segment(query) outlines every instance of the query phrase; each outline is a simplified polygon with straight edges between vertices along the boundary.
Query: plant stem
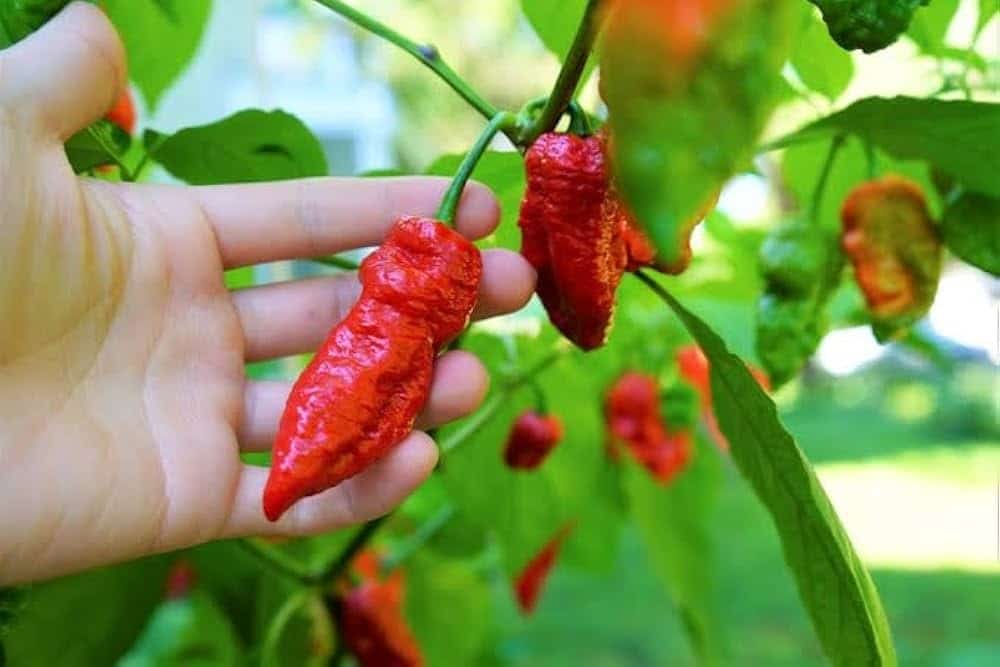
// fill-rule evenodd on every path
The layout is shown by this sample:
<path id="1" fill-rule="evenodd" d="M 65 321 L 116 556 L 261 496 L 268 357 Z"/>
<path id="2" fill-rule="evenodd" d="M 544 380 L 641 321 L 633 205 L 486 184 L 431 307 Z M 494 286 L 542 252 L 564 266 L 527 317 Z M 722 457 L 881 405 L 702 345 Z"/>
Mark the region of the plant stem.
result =
<path id="1" fill-rule="evenodd" d="M 433 46 L 419 44 L 400 34 L 388 26 L 339 0 L 315 0 L 320 4 L 365 30 L 392 43 L 408 53 L 430 69 L 485 118 L 492 119 L 498 111 L 495 107 L 483 98 L 447 64 Z M 513 131 L 509 135 L 513 141 Z"/>
<path id="2" fill-rule="evenodd" d="M 578 29 L 546 105 L 538 119 L 522 136 L 519 145 L 531 145 L 542 133 L 550 131 L 556 126 L 574 95 L 598 34 L 599 12 L 602 0 L 589 0 Z"/>
<path id="3" fill-rule="evenodd" d="M 302 565 L 287 556 L 278 550 L 252 538 L 248 538 L 237 541 L 241 548 L 256 559 L 289 578 L 308 584 L 313 583 L 316 579 L 315 574 Z"/>
<path id="4" fill-rule="evenodd" d="M 516 127 L 516 116 L 509 112 L 498 112 L 490 121 L 461 163 L 448 189 L 445 193 L 435 217 L 446 224 L 453 225 L 455 216 L 462 193 L 469 178 L 488 147 L 497 133 L 505 127 Z"/>
<path id="5" fill-rule="evenodd" d="M 349 259 L 334 255 L 311 258 L 311 261 L 324 265 L 348 271 L 358 270 L 360 267 L 359 263 Z"/>
<path id="6" fill-rule="evenodd" d="M 321 577 L 321 582 L 333 582 L 340 578 L 345 572 L 359 552 L 364 548 L 385 521 L 389 515 L 385 515 L 368 522 L 361 527 L 342 551 L 338 557 L 324 572 Z"/>
<path id="7" fill-rule="evenodd" d="M 836 134 L 832 140 L 813 193 L 810 210 L 810 219 L 814 224 L 818 224 L 820 211 L 823 197 L 835 159 L 845 139 L 845 135 L 841 134 Z"/>
<path id="8" fill-rule="evenodd" d="M 396 550 L 388 557 L 382 560 L 379 565 L 380 573 L 384 576 L 388 576 L 428 542 L 455 514 L 455 508 L 450 505 L 446 505 L 428 519 Z"/>
<path id="9" fill-rule="evenodd" d="M 489 421 L 502 406 L 506 404 L 508 397 L 516 390 L 527 383 L 562 357 L 566 353 L 567 347 L 553 351 L 527 370 L 511 379 L 500 388 L 485 405 L 446 440 L 440 443 L 440 448 L 443 453 L 448 453 L 452 451 L 477 432 L 483 425 Z"/>

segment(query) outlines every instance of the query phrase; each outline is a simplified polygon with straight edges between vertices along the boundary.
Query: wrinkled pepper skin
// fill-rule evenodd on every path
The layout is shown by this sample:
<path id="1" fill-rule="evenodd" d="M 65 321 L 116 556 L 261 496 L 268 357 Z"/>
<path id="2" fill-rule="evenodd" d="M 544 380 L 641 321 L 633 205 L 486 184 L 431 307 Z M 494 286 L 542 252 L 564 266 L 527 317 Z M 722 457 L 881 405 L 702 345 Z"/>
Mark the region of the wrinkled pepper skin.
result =
<path id="1" fill-rule="evenodd" d="M 894 43 L 907 28 L 916 10 L 922 5 L 927 5 L 930 0 L 809 0 L 820 9 L 831 36 L 841 47 L 847 50 L 860 49 L 866 53 L 878 51 Z"/>
<path id="2" fill-rule="evenodd" d="M 429 394 L 434 359 L 439 350 L 465 328 L 476 301 L 483 266 L 479 250 L 461 235 L 436 220 L 406 216 L 396 223 L 382 245 L 364 260 L 360 269 L 361 296 L 346 318 L 333 328 L 325 342 L 294 385 L 281 419 L 273 450 L 272 465 L 263 498 L 264 514 L 275 521 L 297 500 L 328 489 L 360 472 L 384 456 L 408 435 Z"/>
<path id="3" fill-rule="evenodd" d="M 818 276 L 822 275 L 828 259 L 828 241 L 822 234 L 818 234 L 813 225 L 801 222 L 781 225 L 766 237 L 760 249 L 760 272 L 774 291 L 788 297 L 801 298 L 806 297 L 816 288 Z"/>
<path id="4" fill-rule="evenodd" d="M 538 271 L 537 292 L 555 327 L 582 350 L 592 350 L 605 343 L 613 314 L 616 290 L 624 272 L 627 259 L 618 216 L 607 209 L 610 176 L 602 139 L 598 136 L 583 137 L 561 133 L 545 133 L 529 148 L 525 157 L 527 187 L 520 211 L 519 223 L 522 233 L 522 255 Z"/>
<path id="5" fill-rule="evenodd" d="M 504 450 L 504 461 L 509 468 L 517 470 L 532 470 L 538 468 L 563 437 L 563 426 L 561 421 L 556 415 L 543 415 L 528 410 L 516 419 L 506 442 Z"/>
<path id="6" fill-rule="evenodd" d="M 690 431 L 686 428 L 668 429 L 662 417 L 659 390 L 655 378 L 638 372 L 630 371 L 623 374 L 610 388 L 605 398 L 605 417 L 608 430 L 608 455 L 613 460 L 618 460 L 623 450 L 627 450 L 660 484 L 666 484 L 685 468 L 691 456 L 692 444 Z"/>
<path id="7" fill-rule="evenodd" d="M 853 265 L 855 278 L 866 300 L 876 336 L 881 340 L 889 339 L 901 333 L 926 314 L 935 297 L 942 264 L 942 248 L 937 229 L 930 216 L 923 193 L 915 183 L 894 174 L 861 184 L 849 193 L 842 206 L 842 248 Z"/>
<path id="8" fill-rule="evenodd" d="M 425 663 L 419 646 L 405 619 L 403 611 L 405 588 L 404 574 L 398 570 L 382 581 L 377 576 L 377 559 L 370 551 L 360 555 L 355 570 L 361 580 L 359 584 L 347 590 L 342 599 L 340 610 L 340 630 L 344 643 L 357 660 L 361 667 L 422 667 Z"/>
<path id="9" fill-rule="evenodd" d="M 119 127 L 128 134 L 133 134 L 135 130 L 137 116 L 133 98 L 130 91 L 126 89 L 118 99 L 110 111 L 106 114 L 105 119 Z"/>
<path id="10" fill-rule="evenodd" d="M 563 544 L 573 530 L 573 524 L 571 523 L 562 527 L 525 566 L 516 578 L 514 588 L 517 602 L 522 614 L 529 615 L 534 611 L 540 598 L 543 587 L 556 562 Z"/>

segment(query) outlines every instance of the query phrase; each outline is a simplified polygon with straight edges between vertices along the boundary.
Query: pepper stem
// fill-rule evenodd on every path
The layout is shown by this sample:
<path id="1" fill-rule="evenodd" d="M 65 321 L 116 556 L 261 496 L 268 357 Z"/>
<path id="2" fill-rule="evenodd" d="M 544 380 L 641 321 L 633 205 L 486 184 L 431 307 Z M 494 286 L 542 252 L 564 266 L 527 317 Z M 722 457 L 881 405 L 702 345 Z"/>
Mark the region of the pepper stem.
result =
<path id="1" fill-rule="evenodd" d="M 541 415 L 549 415 L 547 400 L 545 394 L 537 380 L 533 377 L 529 384 L 533 393 L 536 411 Z"/>
<path id="2" fill-rule="evenodd" d="M 453 226 L 457 208 L 466 184 L 472 173 L 497 133 L 503 129 L 516 126 L 516 115 L 506 111 L 495 114 L 461 163 L 448 189 L 445 193 L 435 217 L 442 222 Z"/>
<path id="3" fill-rule="evenodd" d="M 810 212 L 810 218 L 813 223 L 817 223 L 827 183 L 836 157 L 845 139 L 845 135 L 838 133 L 832 140 L 813 193 L 812 198 Z"/>
<path id="4" fill-rule="evenodd" d="M 578 29 L 547 103 L 540 116 L 533 125 L 526 130 L 519 143 L 527 146 L 532 144 L 540 135 L 553 129 L 559 121 L 573 97 L 591 52 L 598 33 L 599 10 L 603 0 L 589 0 Z"/>

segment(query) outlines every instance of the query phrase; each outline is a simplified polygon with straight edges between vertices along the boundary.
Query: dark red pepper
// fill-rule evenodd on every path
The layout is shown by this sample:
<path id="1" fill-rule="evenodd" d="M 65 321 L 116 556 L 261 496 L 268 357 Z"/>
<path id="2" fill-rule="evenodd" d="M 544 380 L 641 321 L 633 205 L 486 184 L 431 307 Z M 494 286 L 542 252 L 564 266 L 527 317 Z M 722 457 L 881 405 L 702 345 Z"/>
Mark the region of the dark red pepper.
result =
<path id="1" fill-rule="evenodd" d="M 271 521 L 276 520 L 297 500 L 323 491 L 359 473 L 386 454 L 409 434 L 430 390 L 433 362 L 438 351 L 465 328 L 477 298 L 483 263 L 478 249 L 460 234 L 434 219 L 405 217 L 396 223 L 381 246 L 365 259 L 360 269 L 361 296 L 346 318 L 337 325 L 294 385 L 281 420 L 273 451 L 272 465 L 263 500 L 264 512 Z"/>
<path id="2" fill-rule="evenodd" d="M 606 207 L 615 205 L 609 198 L 610 176 L 602 138 L 595 136 L 584 137 L 560 133 L 545 133 L 527 151 L 525 158 L 527 187 L 520 211 L 519 225 L 522 231 L 522 254 L 538 272 L 537 292 L 553 323 L 566 337 L 585 351 L 604 345 L 612 318 L 616 290 L 624 272 L 627 260 L 619 215 Z"/>
<path id="3" fill-rule="evenodd" d="M 536 607 L 545 583 L 555 564 L 562 546 L 574 527 L 573 522 L 562 527 L 524 567 L 515 580 L 515 594 L 520 610 L 526 615 L 532 613 Z"/>
<path id="4" fill-rule="evenodd" d="M 531 410 L 520 415 L 513 424 L 504 448 L 504 460 L 509 468 L 524 470 L 530 470 L 538 467 L 561 440 L 563 435 L 563 426 L 561 421 L 556 415 L 542 415 Z"/>

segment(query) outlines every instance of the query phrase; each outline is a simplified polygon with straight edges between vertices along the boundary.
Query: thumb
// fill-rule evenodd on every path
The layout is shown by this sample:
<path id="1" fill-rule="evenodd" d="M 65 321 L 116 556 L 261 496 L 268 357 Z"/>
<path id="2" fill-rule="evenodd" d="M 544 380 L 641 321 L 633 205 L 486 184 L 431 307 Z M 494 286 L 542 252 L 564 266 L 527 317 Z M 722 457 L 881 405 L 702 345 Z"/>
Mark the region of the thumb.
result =
<path id="1" fill-rule="evenodd" d="M 126 66 L 123 46 L 114 28 L 103 12 L 93 5 L 83 2 L 73 2 L 38 31 L 0 54 L 0 103 L 36 125 L 44 132 L 55 136 L 62 141 L 102 117 L 111 107 L 126 85 Z"/>

